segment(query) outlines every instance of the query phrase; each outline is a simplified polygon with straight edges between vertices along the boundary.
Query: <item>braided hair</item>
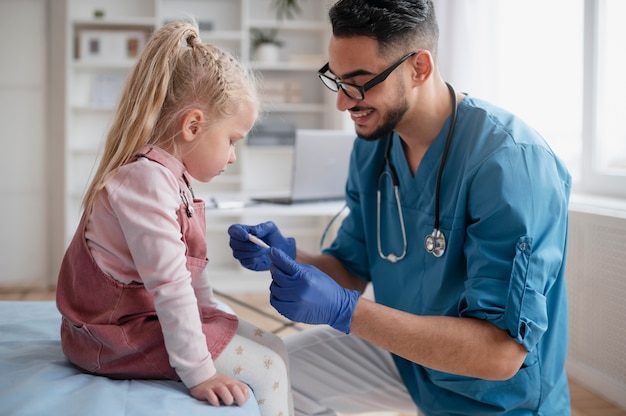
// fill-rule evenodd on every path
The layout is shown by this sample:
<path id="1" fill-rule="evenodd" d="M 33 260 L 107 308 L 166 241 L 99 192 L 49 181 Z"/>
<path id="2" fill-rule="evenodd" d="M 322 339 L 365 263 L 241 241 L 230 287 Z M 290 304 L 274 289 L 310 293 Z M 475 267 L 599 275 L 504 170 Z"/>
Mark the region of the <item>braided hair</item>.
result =
<path id="1" fill-rule="evenodd" d="M 103 187 L 107 176 L 125 164 L 146 144 L 168 147 L 175 146 L 182 118 L 190 109 L 201 109 L 208 120 L 220 120 L 234 115 L 244 103 L 258 110 L 259 104 L 254 75 L 229 53 L 213 45 L 202 44 L 197 26 L 188 22 L 171 22 L 158 29 L 151 37 L 130 74 L 123 89 L 113 122 L 107 136 L 101 161 L 83 200 L 83 209 L 90 211 L 97 193 Z"/>

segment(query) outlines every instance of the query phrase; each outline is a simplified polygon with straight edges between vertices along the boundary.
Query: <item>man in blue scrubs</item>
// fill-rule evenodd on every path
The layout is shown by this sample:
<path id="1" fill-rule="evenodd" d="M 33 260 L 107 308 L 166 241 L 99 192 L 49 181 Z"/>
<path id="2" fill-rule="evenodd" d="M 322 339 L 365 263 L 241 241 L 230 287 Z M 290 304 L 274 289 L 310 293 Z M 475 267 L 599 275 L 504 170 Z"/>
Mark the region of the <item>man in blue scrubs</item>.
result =
<path id="1" fill-rule="evenodd" d="M 358 136 L 352 154 L 345 196 L 349 210 L 331 247 L 316 257 L 296 250 L 294 239 L 284 238 L 272 221 L 254 226 L 235 224 L 229 230 L 234 256 L 249 269 L 272 271 L 271 304 L 283 315 L 297 322 L 328 324 L 287 337 L 296 415 L 329 415 L 379 410 L 418 410 L 425 415 L 570 415 L 569 394 L 564 366 L 567 346 L 567 301 L 564 275 L 570 175 L 539 134 L 517 117 L 486 102 L 454 91 L 442 78 L 436 65 L 438 30 L 432 3 L 428 0 L 341 0 L 329 11 L 333 32 L 329 45 L 329 61 L 318 74 L 325 85 L 337 93 L 337 109 L 350 112 Z M 272 249 L 259 248 L 246 240 L 251 233 L 267 242 Z M 376 301 L 359 296 L 371 282 Z M 441 242 L 424 241 L 430 235 L 445 237 L 445 250 Z"/>

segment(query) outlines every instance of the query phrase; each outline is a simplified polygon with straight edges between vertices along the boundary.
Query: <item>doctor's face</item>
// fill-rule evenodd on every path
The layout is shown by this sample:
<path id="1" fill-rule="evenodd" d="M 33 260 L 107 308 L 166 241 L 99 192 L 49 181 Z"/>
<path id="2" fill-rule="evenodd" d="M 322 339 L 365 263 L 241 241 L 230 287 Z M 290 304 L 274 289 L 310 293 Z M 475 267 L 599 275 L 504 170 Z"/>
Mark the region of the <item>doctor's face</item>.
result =
<path id="1" fill-rule="evenodd" d="M 377 52 L 377 41 L 366 37 L 338 38 L 332 37 L 329 46 L 329 70 L 326 74 L 337 81 L 362 86 L 399 62 L 385 80 L 369 89 L 365 92 L 363 100 L 357 100 L 349 97 L 340 89 L 337 93 L 337 108 L 341 111 L 348 111 L 355 125 L 356 134 L 367 140 L 375 140 L 385 136 L 394 129 L 408 111 L 409 105 L 406 95 L 406 89 L 403 78 L 403 61 L 398 61 L 399 57 L 392 61 L 382 57 Z"/>

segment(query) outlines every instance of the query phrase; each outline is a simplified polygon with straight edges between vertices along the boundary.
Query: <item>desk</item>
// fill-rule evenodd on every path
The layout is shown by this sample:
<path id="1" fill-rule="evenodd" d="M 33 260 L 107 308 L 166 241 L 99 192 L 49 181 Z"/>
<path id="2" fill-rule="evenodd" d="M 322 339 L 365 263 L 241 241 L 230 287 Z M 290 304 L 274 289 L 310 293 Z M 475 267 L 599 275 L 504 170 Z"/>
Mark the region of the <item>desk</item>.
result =
<path id="1" fill-rule="evenodd" d="M 313 254 L 320 252 L 320 240 L 327 226 L 334 216 L 341 212 L 344 206 L 344 201 L 329 201 L 289 204 L 291 205 L 257 203 L 241 207 L 246 198 L 231 195 L 217 200 L 223 206 L 230 206 L 231 208 L 211 208 L 211 198 L 202 197 L 207 203 L 206 215 L 207 223 L 207 241 L 209 262 L 208 269 L 214 287 L 221 292 L 228 293 L 259 291 L 266 291 L 270 282 L 269 272 L 252 272 L 243 268 L 233 257 L 229 245 L 228 228 L 232 223 L 255 224 L 271 220 L 277 224 L 284 236 L 296 238 L 298 248 Z M 325 240 L 325 246 L 333 239 L 340 221 L 339 217 L 329 230 Z"/>

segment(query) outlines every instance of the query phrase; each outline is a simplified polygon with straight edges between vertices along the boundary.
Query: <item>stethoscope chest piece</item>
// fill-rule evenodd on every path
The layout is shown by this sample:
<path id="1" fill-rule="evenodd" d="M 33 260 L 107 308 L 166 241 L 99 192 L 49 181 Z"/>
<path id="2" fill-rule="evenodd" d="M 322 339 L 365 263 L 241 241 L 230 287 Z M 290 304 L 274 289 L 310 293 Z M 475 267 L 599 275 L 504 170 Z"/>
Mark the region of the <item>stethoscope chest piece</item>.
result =
<path id="1" fill-rule="evenodd" d="M 427 252 L 432 254 L 436 257 L 440 257 L 444 254 L 446 247 L 446 242 L 444 234 L 440 230 L 435 228 L 432 233 L 426 236 L 425 241 L 425 248 Z"/>

